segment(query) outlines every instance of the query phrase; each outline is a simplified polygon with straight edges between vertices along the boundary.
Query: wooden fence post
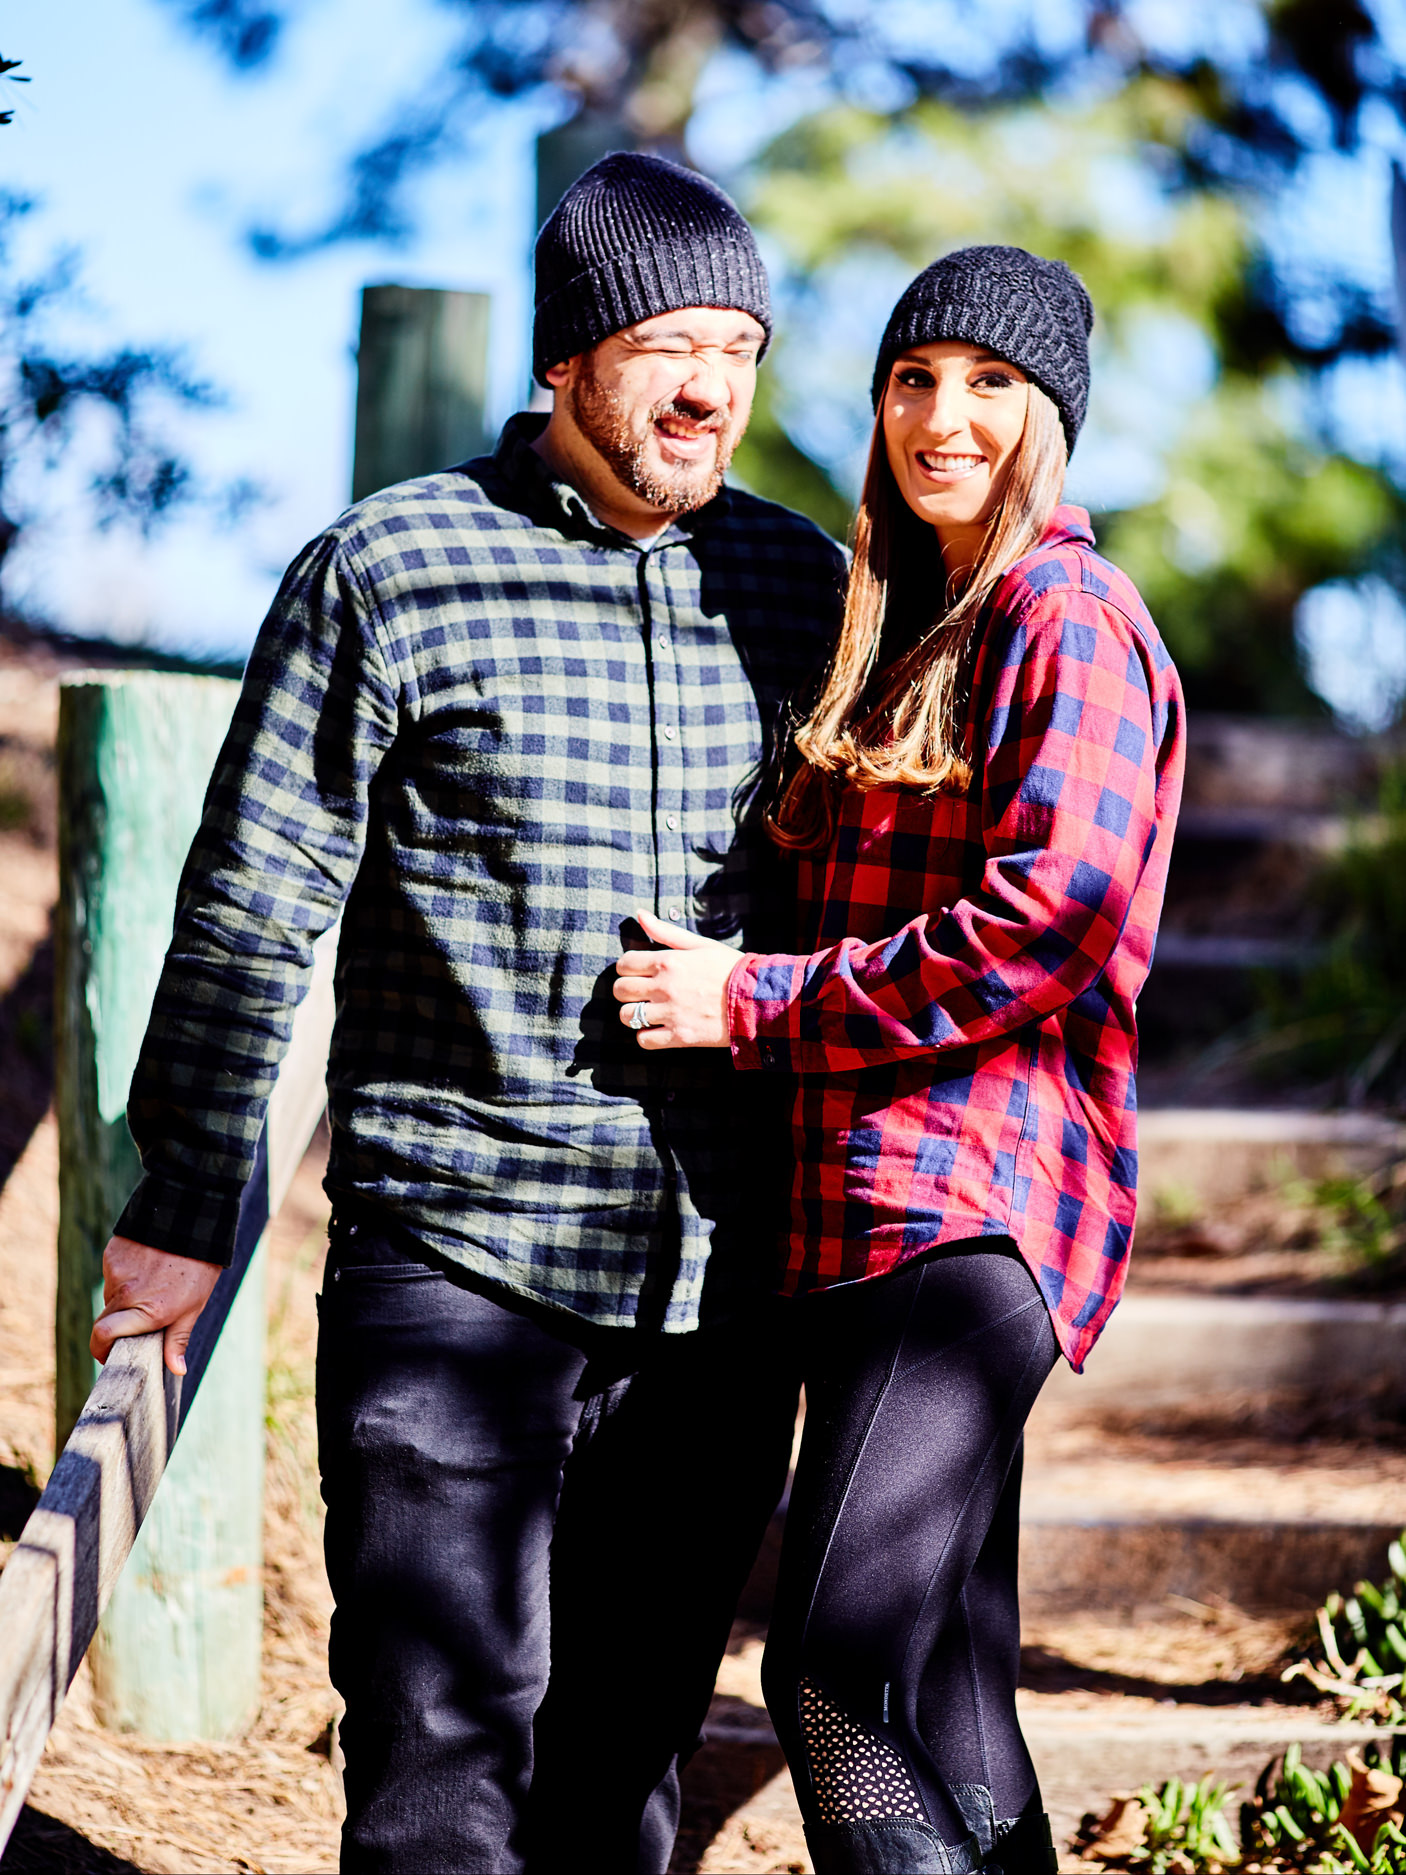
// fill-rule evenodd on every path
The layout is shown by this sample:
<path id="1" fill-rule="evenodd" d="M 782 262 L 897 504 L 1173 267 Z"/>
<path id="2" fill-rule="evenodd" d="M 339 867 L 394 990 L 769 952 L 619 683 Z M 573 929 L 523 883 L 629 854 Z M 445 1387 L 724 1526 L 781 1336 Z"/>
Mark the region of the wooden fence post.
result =
<path id="1" fill-rule="evenodd" d="M 490 298 L 487 294 L 378 284 L 363 289 L 359 350 L 352 497 L 354 501 L 396 482 L 447 467 L 483 451 L 488 445 L 485 423 L 487 356 Z"/>
<path id="2" fill-rule="evenodd" d="M 612 151 L 630 151 L 636 147 L 637 133 L 622 117 L 584 111 L 536 138 L 536 220 L 539 230 L 566 191 L 587 169 Z"/>
<path id="3" fill-rule="evenodd" d="M 101 1250 L 140 1169 L 125 1123 L 126 1094 L 170 934 L 177 883 L 239 686 L 224 680 L 135 672 L 65 680 L 61 693 L 59 748 L 61 894 L 57 933 L 57 1097 L 60 1131 L 60 1240 L 57 1372 L 59 1443 L 63 1446 L 97 1372 L 86 1345 L 101 1292 Z M 236 1737 L 255 1717 L 259 1695 L 264 1427 L 264 1289 L 257 1242 L 269 1213 L 266 1191 L 248 1250 L 248 1269 L 202 1379 L 182 1403 L 182 1432 L 161 1491 L 116 1588 L 92 1652 L 99 1715 L 110 1725 L 164 1739 Z M 304 1146 L 322 1102 L 314 1073 L 314 1111 L 302 1128 L 296 1150 Z M 200 1328 L 218 1335 L 222 1311 L 212 1306 Z"/>

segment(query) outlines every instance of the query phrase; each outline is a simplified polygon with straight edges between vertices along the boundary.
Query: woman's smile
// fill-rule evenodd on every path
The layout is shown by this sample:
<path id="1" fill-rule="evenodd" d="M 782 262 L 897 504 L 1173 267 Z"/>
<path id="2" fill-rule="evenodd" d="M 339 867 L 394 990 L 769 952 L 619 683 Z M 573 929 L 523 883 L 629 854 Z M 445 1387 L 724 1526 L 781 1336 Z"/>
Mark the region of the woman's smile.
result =
<path id="1" fill-rule="evenodd" d="M 984 455 L 918 451 L 916 459 L 921 469 L 935 481 L 950 482 L 966 479 L 985 465 L 987 459 Z"/>

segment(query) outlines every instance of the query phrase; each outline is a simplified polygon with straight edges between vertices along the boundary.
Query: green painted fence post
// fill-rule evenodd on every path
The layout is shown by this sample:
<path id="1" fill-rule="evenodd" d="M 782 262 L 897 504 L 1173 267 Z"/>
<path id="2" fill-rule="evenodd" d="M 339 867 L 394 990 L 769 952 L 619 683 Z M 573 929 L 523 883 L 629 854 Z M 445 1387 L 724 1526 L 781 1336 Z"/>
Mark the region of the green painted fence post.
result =
<path id="1" fill-rule="evenodd" d="M 124 1119 L 127 1091 L 169 938 L 179 873 L 198 822 L 206 784 L 237 697 L 237 684 L 216 679 L 133 671 L 67 679 L 61 691 L 59 753 L 61 818 L 56 1013 L 60 1180 L 59 1296 L 56 1328 L 58 1443 L 62 1447 L 96 1375 L 86 1344 L 101 1295 L 101 1251 L 140 1169 Z M 99 1712 L 105 1723 L 163 1740 L 239 1736 L 257 1713 L 259 1695 L 264 1427 L 263 1254 L 245 1277 L 145 1525 L 100 1627 L 92 1657 Z"/>
<path id="2" fill-rule="evenodd" d="M 488 294 L 377 284 L 363 289 L 359 348 L 352 497 L 355 501 L 396 482 L 438 470 L 483 452 L 489 443 L 485 425 L 487 353 L 490 301 Z"/>

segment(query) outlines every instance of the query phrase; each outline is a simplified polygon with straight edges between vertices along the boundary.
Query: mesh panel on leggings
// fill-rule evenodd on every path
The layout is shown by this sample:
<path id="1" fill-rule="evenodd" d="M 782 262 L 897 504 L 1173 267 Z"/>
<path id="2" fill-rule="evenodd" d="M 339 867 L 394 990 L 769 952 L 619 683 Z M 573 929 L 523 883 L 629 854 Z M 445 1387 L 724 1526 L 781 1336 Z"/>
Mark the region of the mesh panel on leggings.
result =
<path id="1" fill-rule="evenodd" d="M 820 1820 L 825 1823 L 852 1822 L 898 1817 L 927 1820 L 917 1789 L 899 1753 L 846 1715 L 810 1680 L 801 1680 L 799 1691 L 799 1720 L 809 1760 Z"/>

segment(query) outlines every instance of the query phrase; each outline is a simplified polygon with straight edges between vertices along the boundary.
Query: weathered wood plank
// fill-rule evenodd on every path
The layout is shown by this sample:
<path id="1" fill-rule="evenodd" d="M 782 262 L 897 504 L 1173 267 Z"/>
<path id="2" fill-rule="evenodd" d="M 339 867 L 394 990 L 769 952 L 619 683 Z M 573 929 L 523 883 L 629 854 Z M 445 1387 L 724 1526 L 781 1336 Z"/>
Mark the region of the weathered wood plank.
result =
<path id="1" fill-rule="evenodd" d="M 160 1334 L 121 1341 L 104 1369 L 0 1579 L 0 1848 L 9 1837 L 65 1694 L 93 1637 L 162 1476 L 176 1428 L 180 1385 L 163 1369 Z"/>
<path id="2" fill-rule="evenodd" d="M 98 1380 L 0 1579 L 0 1850 L 8 1839 L 66 1692 L 108 1606 L 169 1463 L 166 1487 L 179 1493 L 178 1455 L 189 1448 L 206 1474 L 228 1453 L 213 1453 L 192 1437 L 187 1410 L 241 1284 L 229 1279 L 224 1312 L 213 1329 L 202 1314 L 202 1351 L 192 1342 L 184 1384 L 164 1371 L 159 1334 L 120 1341 Z M 313 981 L 295 1019 L 292 1040 L 272 1101 L 258 1171 L 244 1195 L 240 1235 L 255 1247 L 286 1193 L 323 1108 L 326 1058 L 333 1011 L 332 982 L 337 934 L 334 930 L 316 944 Z M 228 1433 L 223 1398 L 207 1416 L 216 1443 Z"/>

